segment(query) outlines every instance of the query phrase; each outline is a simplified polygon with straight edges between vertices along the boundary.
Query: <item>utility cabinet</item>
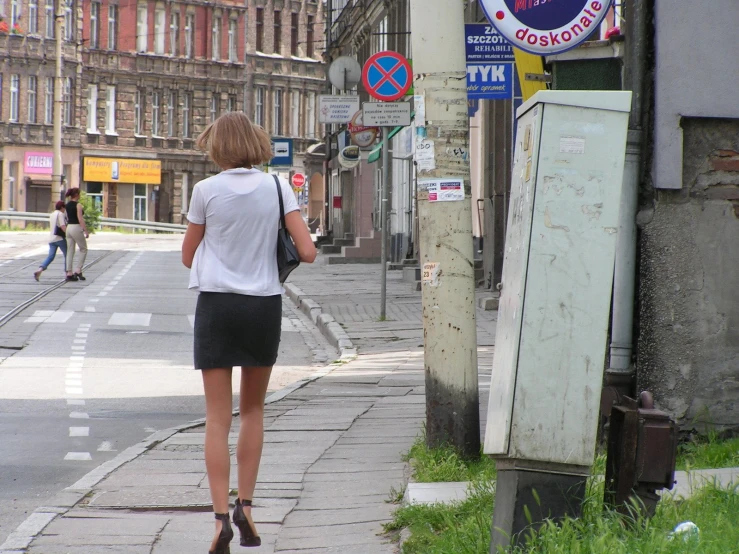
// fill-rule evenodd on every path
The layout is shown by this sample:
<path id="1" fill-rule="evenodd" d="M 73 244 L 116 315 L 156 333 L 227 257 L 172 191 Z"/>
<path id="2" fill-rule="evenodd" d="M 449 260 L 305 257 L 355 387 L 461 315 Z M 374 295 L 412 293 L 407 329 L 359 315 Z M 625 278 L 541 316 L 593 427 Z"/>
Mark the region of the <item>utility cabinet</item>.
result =
<path id="1" fill-rule="evenodd" d="M 502 287 L 484 447 L 484 453 L 497 457 L 527 460 L 547 465 L 590 466 L 593 462 L 605 357 L 631 92 L 541 91 L 518 109 L 513 171 L 502 278 Z"/>

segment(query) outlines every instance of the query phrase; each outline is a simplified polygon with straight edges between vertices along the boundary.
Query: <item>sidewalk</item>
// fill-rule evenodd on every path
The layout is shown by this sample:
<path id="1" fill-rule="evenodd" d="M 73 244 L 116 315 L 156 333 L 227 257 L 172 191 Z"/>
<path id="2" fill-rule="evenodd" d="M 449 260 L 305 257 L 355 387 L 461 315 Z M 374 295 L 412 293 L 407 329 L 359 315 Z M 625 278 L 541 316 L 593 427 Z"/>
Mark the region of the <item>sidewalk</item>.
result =
<path id="1" fill-rule="evenodd" d="M 419 434 L 425 419 L 425 407 L 420 293 L 401 280 L 402 272 L 388 272 L 387 321 L 379 322 L 380 265 L 328 266 L 320 258 L 316 264 L 302 266 L 289 281 L 333 316 L 359 350 L 358 358 L 329 366 L 309 381 L 270 396 L 266 410 L 265 445 L 253 512 L 264 545 L 249 552 L 294 554 L 337 553 L 397 553 L 397 545 L 382 536 L 382 523 L 390 520 L 394 505 L 388 502 L 392 490 L 402 490 L 409 473 L 401 458 Z M 0 553 L 60 554 L 64 553 L 203 554 L 208 550 L 214 527 L 204 466 L 202 422 L 158 434 L 91 473 L 40 508 L 0 546 Z M 480 367 L 488 372 L 481 382 L 489 382 L 496 312 L 478 311 Z M 239 420 L 235 416 L 231 440 L 233 454 Z M 232 470 L 232 487 L 236 487 L 235 466 Z"/>

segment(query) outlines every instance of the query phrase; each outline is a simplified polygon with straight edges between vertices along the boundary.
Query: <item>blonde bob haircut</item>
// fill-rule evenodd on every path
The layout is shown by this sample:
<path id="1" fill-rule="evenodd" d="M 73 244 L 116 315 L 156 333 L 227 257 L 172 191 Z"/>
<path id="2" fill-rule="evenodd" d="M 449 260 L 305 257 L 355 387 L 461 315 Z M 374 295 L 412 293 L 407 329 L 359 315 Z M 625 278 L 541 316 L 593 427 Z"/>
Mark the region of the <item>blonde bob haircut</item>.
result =
<path id="1" fill-rule="evenodd" d="M 248 168 L 268 162 L 273 158 L 270 138 L 263 128 L 251 122 L 244 112 L 226 112 L 206 128 L 197 139 L 197 147 L 208 154 L 215 164 L 224 169 L 237 168 L 243 167 Z"/>

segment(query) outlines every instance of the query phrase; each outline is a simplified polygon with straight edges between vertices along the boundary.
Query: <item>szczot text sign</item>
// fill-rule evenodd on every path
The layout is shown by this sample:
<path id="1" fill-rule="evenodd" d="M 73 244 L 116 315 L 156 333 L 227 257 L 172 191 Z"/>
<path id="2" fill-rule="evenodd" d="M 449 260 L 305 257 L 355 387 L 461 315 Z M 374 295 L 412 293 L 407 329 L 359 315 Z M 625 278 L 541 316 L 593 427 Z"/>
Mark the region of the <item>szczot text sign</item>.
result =
<path id="1" fill-rule="evenodd" d="M 360 108 L 360 101 L 358 96 L 319 95 L 319 122 L 324 124 L 333 123 L 347 123 L 351 121 L 353 116 Z"/>
<path id="2" fill-rule="evenodd" d="M 406 102 L 365 102 L 363 105 L 363 121 L 365 125 L 370 126 L 388 127 L 405 126 L 410 125 L 410 103 Z"/>
<path id="3" fill-rule="evenodd" d="M 559 53 L 575 47 L 589 37 L 599 27 L 611 6 L 612 0 L 479 0 L 490 22 L 497 28 L 499 32 L 515 46 L 527 52 L 541 55 Z"/>
<path id="4" fill-rule="evenodd" d="M 514 58 L 512 45 L 491 25 L 487 24 L 465 24 L 466 46 L 467 76 L 468 99 L 508 99 L 513 97 L 515 75 L 513 69 Z"/>
<path id="5" fill-rule="evenodd" d="M 362 80 L 366 90 L 375 99 L 386 102 L 393 102 L 405 96 L 412 84 L 412 73 L 410 65 L 406 58 L 396 52 L 384 51 L 371 56 L 364 65 L 362 76 Z"/>

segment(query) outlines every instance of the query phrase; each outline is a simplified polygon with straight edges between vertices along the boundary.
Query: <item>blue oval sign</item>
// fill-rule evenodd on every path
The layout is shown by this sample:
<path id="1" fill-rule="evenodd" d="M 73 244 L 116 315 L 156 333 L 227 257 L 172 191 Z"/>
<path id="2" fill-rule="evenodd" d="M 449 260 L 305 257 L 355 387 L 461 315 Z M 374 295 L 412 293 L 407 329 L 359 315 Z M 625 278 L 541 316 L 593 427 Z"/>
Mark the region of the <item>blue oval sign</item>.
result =
<path id="1" fill-rule="evenodd" d="M 480 0 L 488 18 L 498 31 L 516 47 L 527 52 L 541 55 L 559 53 L 577 46 L 597 30 L 610 8 L 613 0 Z"/>

